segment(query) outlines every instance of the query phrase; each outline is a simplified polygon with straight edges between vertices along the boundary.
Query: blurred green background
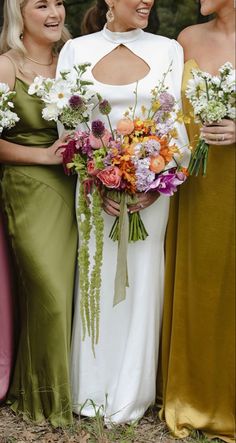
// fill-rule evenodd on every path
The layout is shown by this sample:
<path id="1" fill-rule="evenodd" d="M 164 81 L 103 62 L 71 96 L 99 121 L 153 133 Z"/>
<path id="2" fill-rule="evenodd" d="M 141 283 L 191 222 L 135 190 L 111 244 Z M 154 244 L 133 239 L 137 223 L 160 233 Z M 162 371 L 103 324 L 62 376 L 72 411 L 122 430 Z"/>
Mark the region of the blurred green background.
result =
<path id="1" fill-rule="evenodd" d="M 150 17 L 148 31 L 166 36 L 172 38 L 176 38 L 180 31 L 187 26 L 200 22 L 204 20 L 199 11 L 199 0 L 156 0 Z M 94 2 L 94 0 L 65 0 L 65 4 L 67 12 L 67 24 L 71 32 L 74 37 L 79 36 L 81 32 L 80 29 L 82 18 L 86 11 Z M 1 28 L 2 20 L 3 0 L 0 0 L 0 26 Z"/>

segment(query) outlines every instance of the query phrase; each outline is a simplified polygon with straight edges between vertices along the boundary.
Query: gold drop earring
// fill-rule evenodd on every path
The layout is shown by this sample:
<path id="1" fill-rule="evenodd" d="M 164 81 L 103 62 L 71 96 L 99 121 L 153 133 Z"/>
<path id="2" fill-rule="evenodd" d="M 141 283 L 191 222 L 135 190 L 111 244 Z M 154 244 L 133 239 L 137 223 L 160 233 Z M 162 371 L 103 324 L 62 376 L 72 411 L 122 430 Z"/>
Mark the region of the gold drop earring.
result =
<path id="1" fill-rule="evenodd" d="M 114 12 L 113 14 L 112 8 L 110 5 L 109 8 L 106 14 L 106 18 L 108 23 L 110 23 L 114 21 Z"/>

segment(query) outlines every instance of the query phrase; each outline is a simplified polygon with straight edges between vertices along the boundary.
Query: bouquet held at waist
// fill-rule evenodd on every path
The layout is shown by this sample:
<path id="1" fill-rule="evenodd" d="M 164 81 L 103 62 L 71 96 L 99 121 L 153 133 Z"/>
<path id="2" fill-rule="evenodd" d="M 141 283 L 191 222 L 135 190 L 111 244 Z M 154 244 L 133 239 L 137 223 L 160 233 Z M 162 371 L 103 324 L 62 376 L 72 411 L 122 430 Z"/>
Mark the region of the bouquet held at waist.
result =
<path id="1" fill-rule="evenodd" d="M 192 74 L 193 78 L 188 81 L 186 92 L 186 96 L 189 100 L 193 107 L 194 119 L 196 123 L 201 123 L 205 125 L 214 125 L 225 118 L 234 119 L 236 118 L 236 105 L 235 101 L 236 97 L 236 90 L 235 71 L 230 63 L 228 62 L 220 67 L 218 76 L 211 75 L 198 69 L 192 69 Z M 199 171 L 202 170 L 202 175 L 206 176 L 209 145 L 201 138 L 200 138 L 194 151 L 191 156 L 188 171 L 190 175 L 198 175 Z"/>
<path id="2" fill-rule="evenodd" d="M 93 83 L 83 79 L 83 77 L 90 63 L 83 63 L 85 64 L 75 65 L 71 71 L 69 70 L 61 71 L 59 76 L 55 79 L 39 76 L 35 77 L 34 81 L 30 86 L 28 92 L 30 96 L 36 94 L 42 100 L 45 105 L 42 112 L 42 115 L 45 120 L 50 121 L 61 122 L 65 128 L 65 129 L 72 130 L 76 128 L 80 122 L 87 122 L 89 119 L 89 113 L 91 105 L 91 101 L 94 94 L 87 87 Z"/>

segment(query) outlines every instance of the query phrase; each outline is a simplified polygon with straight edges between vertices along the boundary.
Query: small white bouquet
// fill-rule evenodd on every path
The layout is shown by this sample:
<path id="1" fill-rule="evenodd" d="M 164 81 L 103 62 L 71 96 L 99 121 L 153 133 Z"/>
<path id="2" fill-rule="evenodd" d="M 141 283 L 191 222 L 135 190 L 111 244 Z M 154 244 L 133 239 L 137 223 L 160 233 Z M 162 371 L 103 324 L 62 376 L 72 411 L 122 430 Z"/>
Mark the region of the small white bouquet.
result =
<path id="1" fill-rule="evenodd" d="M 82 79 L 82 77 L 90 64 L 89 63 L 85 63 L 73 67 L 73 70 L 69 71 L 61 71 L 59 77 L 55 79 L 45 78 L 41 76 L 37 76 L 32 84 L 29 88 L 28 93 L 31 95 L 35 94 L 42 99 L 45 104 L 42 113 L 43 118 L 48 121 L 52 120 L 57 122 L 60 121 L 66 129 L 75 129 L 79 123 L 87 123 L 89 120 L 89 112 L 92 105 L 91 101 L 93 96 L 95 95 L 88 90 L 87 86 L 93 83 Z"/>
<path id="2" fill-rule="evenodd" d="M 200 70 L 194 69 L 192 71 L 193 78 L 188 81 L 186 92 L 186 96 L 189 100 L 193 107 L 194 113 L 194 118 L 196 123 L 202 123 L 206 125 L 211 125 L 222 120 L 224 118 L 235 119 L 236 115 L 236 105 L 235 101 L 236 95 L 236 89 L 235 72 L 231 63 L 227 62 L 219 69 L 219 76 L 214 76 Z M 189 174 L 197 176 L 202 165 L 202 174 L 206 175 L 207 162 L 209 145 L 204 140 L 200 138 L 198 142 L 195 150 L 192 154 L 188 169 Z"/>
<path id="3" fill-rule="evenodd" d="M 14 91 L 10 91 L 10 90 L 9 86 L 5 83 L 0 83 L 0 136 L 4 128 L 8 128 L 8 129 L 14 126 L 19 120 L 19 118 L 16 113 L 12 111 L 14 105 L 12 101 L 13 96 L 14 97 L 15 93 Z"/>

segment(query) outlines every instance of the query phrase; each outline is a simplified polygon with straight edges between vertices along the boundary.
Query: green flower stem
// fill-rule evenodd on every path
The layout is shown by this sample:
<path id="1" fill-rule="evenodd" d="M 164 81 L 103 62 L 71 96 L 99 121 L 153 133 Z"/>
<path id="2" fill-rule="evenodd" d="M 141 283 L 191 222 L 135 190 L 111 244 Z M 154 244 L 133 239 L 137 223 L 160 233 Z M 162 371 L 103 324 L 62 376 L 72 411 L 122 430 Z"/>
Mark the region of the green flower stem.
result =
<path id="1" fill-rule="evenodd" d="M 202 166 L 203 172 L 203 176 L 206 176 L 207 166 L 208 157 L 209 153 L 209 145 L 205 143 L 203 157 Z"/>
<path id="2" fill-rule="evenodd" d="M 129 232 L 128 241 L 129 243 L 134 242 L 141 240 L 145 240 L 147 238 L 148 234 L 145 228 L 144 224 L 142 220 L 139 212 L 134 212 L 136 213 L 129 213 Z M 113 241 L 118 241 L 119 239 L 119 217 L 116 217 L 116 218 L 111 229 L 109 236 Z"/>
<path id="3" fill-rule="evenodd" d="M 118 236 L 119 228 L 118 229 L 119 223 L 119 217 L 116 217 L 113 224 L 110 232 L 109 237 L 110 238 L 114 241 L 117 241 L 118 240 Z"/>
<path id="4" fill-rule="evenodd" d="M 191 157 L 190 162 L 188 167 L 188 171 L 190 175 L 194 175 L 197 176 L 199 172 L 201 167 L 202 167 L 202 175 L 204 176 L 206 175 L 207 165 L 208 156 L 209 146 L 204 140 L 200 139 L 199 140 L 196 147 L 196 148 Z"/>
<path id="5" fill-rule="evenodd" d="M 107 116 L 109 126 L 112 136 L 113 140 L 115 140 L 114 133 L 111 123 L 109 115 L 107 113 L 106 117 Z"/>
<path id="6" fill-rule="evenodd" d="M 135 117 L 136 107 L 137 109 L 138 91 L 138 83 L 139 83 L 137 80 L 134 93 L 135 95 L 135 100 L 132 116 L 133 121 Z"/>

